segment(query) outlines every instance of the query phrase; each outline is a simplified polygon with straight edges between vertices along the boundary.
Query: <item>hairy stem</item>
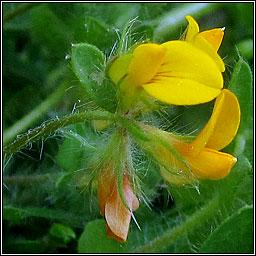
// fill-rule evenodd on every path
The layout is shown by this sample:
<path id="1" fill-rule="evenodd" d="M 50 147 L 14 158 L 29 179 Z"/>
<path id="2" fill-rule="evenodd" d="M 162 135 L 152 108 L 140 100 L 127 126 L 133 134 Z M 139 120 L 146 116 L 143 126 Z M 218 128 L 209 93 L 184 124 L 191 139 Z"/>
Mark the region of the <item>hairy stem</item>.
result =
<path id="1" fill-rule="evenodd" d="M 115 116 L 109 112 L 103 111 L 99 111 L 95 110 L 97 111 L 91 111 L 79 113 L 73 115 L 69 115 L 65 116 L 61 119 L 49 121 L 46 122 L 40 126 L 34 129 L 27 133 L 22 135 L 16 139 L 13 143 L 7 146 L 3 149 L 3 156 L 6 157 L 12 154 L 17 152 L 22 148 L 28 144 L 36 141 L 52 133 L 58 129 L 66 126 L 72 124 L 80 122 L 95 120 L 114 120 Z"/>
<path id="2" fill-rule="evenodd" d="M 215 196 L 211 201 L 191 216 L 179 226 L 176 227 L 172 229 L 168 230 L 162 235 L 149 242 L 149 243 L 137 248 L 133 253 L 149 253 L 158 252 L 162 250 L 172 244 L 176 241 L 195 229 L 200 225 L 212 217 L 215 213 L 218 208 L 219 200 L 219 196 Z"/>
<path id="3" fill-rule="evenodd" d="M 64 94 L 65 92 L 66 84 L 64 83 L 59 87 L 45 100 L 37 107 L 30 112 L 15 123 L 10 127 L 6 129 L 3 133 L 3 145 L 5 145 L 12 140 L 19 134 L 23 132 L 33 124 L 41 117 L 52 107 L 57 104 Z"/>
<path id="4" fill-rule="evenodd" d="M 3 24 L 4 24 L 9 21 L 16 17 L 17 16 L 25 12 L 30 9 L 35 7 L 39 5 L 41 3 L 25 3 L 21 5 L 14 10 L 10 12 L 3 16 Z"/>

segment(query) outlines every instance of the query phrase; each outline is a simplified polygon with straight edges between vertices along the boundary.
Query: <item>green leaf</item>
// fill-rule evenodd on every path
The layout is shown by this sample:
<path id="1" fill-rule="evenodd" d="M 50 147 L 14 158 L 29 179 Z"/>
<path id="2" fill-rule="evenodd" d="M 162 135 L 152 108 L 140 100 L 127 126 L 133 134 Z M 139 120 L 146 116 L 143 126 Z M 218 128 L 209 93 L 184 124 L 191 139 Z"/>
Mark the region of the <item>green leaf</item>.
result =
<path id="1" fill-rule="evenodd" d="M 123 244 L 119 242 L 112 238 L 107 237 L 106 228 L 106 224 L 105 220 L 101 219 L 97 219 L 99 220 L 92 221 L 87 224 L 81 236 L 78 241 L 78 253 L 119 253 L 123 252 Z"/>
<path id="2" fill-rule="evenodd" d="M 57 162 L 66 173 L 70 173 L 71 175 L 66 175 L 60 178 L 58 182 L 57 181 L 58 185 L 64 185 L 72 178 L 72 173 L 79 170 L 85 170 L 90 164 L 91 159 L 102 149 L 103 140 L 104 138 L 104 134 L 97 133 L 93 127 L 88 123 L 76 123 L 78 124 L 70 125 L 67 129 L 63 129 L 63 133 L 66 138 L 63 142 L 61 146 L 57 155 Z"/>
<path id="3" fill-rule="evenodd" d="M 208 238 L 201 249 L 199 253 L 253 253 L 253 246 L 254 242 L 253 233 L 253 209 L 252 205 L 250 206 L 246 206 L 240 209 L 235 213 L 224 221 Z"/>
<path id="4" fill-rule="evenodd" d="M 75 40 L 80 43 L 88 43 L 96 46 L 103 51 L 107 53 L 109 53 L 114 45 L 118 38 L 117 32 L 116 31 L 113 26 L 108 25 L 101 21 L 95 18 L 90 16 L 86 17 L 83 16 L 83 17 L 77 20 L 77 23 L 75 31 Z"/>
<path id="5" fill-rule="evenodd" d="M 252 81 L 252 73 L 250 68 L 248 64 L 241 58 L 240 58 L 235 67 L 233 73 L 231 81 L 228 88 L 237 96 L 240 104 L 241 110 L 241 121 L 239 131 L 239 133 L 242 133 L 249 129 L 251 130 L 253 125 L 253 99 L 252 92 L 253 94 Z"/>
<path id="6" fill-rule="evenodd" d="M 116 94 L 116 88 L 113 82 L 109 79 L 105 77 L 105 57 L 103 53 L 96 47 L 92 45 L 84 43 L 80 43 L 82 44 L 73 45 L 72 52 L 71 61 L 73 70 L 81 83 L 86 90 L 87 94 L 91 97 L 93 101 L 101 107 L 114 113 L 117 105 Z"/>
<path id="7" fill-rule="evenodd" d="M 88 162 L 90 158 L 95 152 L 96 148 L 95 145 L 99 139 L 93 131 L 89 126 L 82 123 L 76 123 L 78 124 L 71 125 L 68 130 L 63 130 L 63 133 L 66 138 L 61 146 L 57 155 L 57 162 L 62 168 L 65 172 L 72 172 L 88 167 Z"/>
<path id="8" fill-rule="evenodd" d="M 54 223 L 51 227 L 49 231 L 49 234 L 55 238 L 59 241 L 61 242 L 68 243 L 72 240 L 70 239 L 75 239 L 76 237 L 76 235 L 74 231 L 68 226 L 58 223 Z"/>

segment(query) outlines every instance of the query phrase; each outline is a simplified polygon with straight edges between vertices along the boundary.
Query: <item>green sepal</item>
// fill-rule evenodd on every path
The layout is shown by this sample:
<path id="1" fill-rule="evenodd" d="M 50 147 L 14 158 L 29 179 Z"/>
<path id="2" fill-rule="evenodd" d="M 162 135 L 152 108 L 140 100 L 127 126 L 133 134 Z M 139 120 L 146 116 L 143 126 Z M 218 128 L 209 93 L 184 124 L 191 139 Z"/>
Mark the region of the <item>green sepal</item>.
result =
<path id="1" fill-rule="evenodd" d="M 125 54 L 128 52 L 132 44 L 132 36 L 131 38 L 132 32 L 131 34 L 132 28 L 133 26 L 136 21 L 136 18 L 134 18 L 126 23 L 124 27 L 120 38 L 119 45 L 117 51 L 118 56 Z"/>
<path id="2" fill-rule="evenodd" d="M 138 138 L 140 140 L 146 141 L 150 141 L 150 139 L 148 135 L 139 127 L 133 122 L 129 120 L 126 118 L 120 117 L 119 119 L 122 124 L 132 136 Z"/>

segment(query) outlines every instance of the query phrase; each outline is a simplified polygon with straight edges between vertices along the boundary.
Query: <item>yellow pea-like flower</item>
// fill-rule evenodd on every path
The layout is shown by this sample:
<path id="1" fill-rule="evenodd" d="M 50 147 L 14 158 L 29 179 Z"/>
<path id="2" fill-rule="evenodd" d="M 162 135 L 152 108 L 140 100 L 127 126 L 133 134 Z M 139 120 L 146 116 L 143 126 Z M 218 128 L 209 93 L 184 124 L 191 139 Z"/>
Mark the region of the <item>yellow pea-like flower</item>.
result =
<path id="1" fill-rule="evenodd" d="M 227 153 L 218 151 L 228 145 L 234 138 L 237 132 L 240 122 L 240 107 L 236 96 L 231 91 L 224 89 L 216 100 L 213 112 L 208 122 L 193 142 L 188 143 L 183 141 L 173 134 L 161 130 L 152 126 L 141 124 L 139 125 L 147 132 L 165 138 L 177 151 L 181 155 L 188 165 L 187 167 L 165 147 L 157 142 L 143 142 L 142 147 L 148 151 L 156 160 L 160 165 L 161 173 L 165 180 L 173 184 L 181 185 L 183 184 L 192 183 L 198 179 L 210 179 L 214 180 L 221 179 L 227 176 L 237 160 L 235 157 Z"/>
<path id="2" fill-rule="evenodd" d="M 180 105 L 193 105 L 208 102 L 214 99 L 220 94 L 223 87 L 223 79 L 222 74 L 225 70 L 225 65 L 217 51 L 221 43 L 224 33 L 224 29 L 215 29 L 199 32 L 199 27 L 195 20 L 190 16 L 186 16 L 189 23 L 186 36 L 184 41 L 178 40 L 171 41 L 161 44 L 150 43 L 137 46 L 133 52 L 119 57 L 111 65 L 108 71 L 109 76 L 113 82 L 120 86 L 124 98 L 132 98 L 139 92 L 143 90 L 150 95 L 158 100 L 169 104 Z"/>

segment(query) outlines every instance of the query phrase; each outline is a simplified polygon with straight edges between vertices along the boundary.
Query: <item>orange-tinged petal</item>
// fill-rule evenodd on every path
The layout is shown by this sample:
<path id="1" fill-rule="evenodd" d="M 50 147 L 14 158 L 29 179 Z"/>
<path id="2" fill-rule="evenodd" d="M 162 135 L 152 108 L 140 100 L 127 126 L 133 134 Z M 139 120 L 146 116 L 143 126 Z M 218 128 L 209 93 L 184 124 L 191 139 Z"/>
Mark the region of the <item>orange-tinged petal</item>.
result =
<path id="1" fill-rule="evenodd" d="M 209 55 L 216 64 L 221 72 L 224 72 L 225 70 L 225 65 L 222 59 L 218 54 L 217 52 L 212 46 L 204 37 L 201 33 L 200 33 L 196 35 L 194 39 L 193 44 L 195 46 L 199 49 L 203 51 Z"/>
<path id="2" fill-rule="evenodd" d="M 211 118 L 203 129 L 197 137 L 191 144 L 193 148 L 193 154 L 196 155 L 205 147 L 214 149 L 219 150 L 223 148 L 229 144 L 234 138 L 236 134 L 239 127 L 240 121 L 240 108 L 239 103 L 237 98 L 231 91 L 224 89 L 221 93 L 216 100 Z"/>
<path id="3" fill-rule="evenodd" d="M 189 23 L 187 30 L 185 41 L 192 43 L 193 43 L 194 38 L 197 33 L 199 33 L 199 28 L 198 24 L 192 16 L 188 15 L 185 16 L 185 17 Z"/>
<path id="4" fill-rule="evenodd" d="M 129 70 L 129 78 L 132 83 L 136 86 L 140 86 L 145 83 L 149 81 L 154 77 L 160 66 L 163 62 L 165 57 L 165 50 L 161 45 L 150 43 L 152 44 L 144 44 L 140 45 L 134 50 L 133 55 L 132 61 Z"/>
<path id="5" fill-rule="evenodd" d="M 115 185 L 115 177 L 114 173 L 113 164 L 111 163 L 104 165 L 104 168 L 100 174 L 98 178 L 98 200 L 100 208 L 101 215 L 105 216 L 105 205 L 108 198 L 111 195 Z"/>
<path id="6" fill-rule="evenodd" d="M 215 62 L 221 72 L 225 72 L 225 65 L 223 61 L 219 55 L 218 56 L 217 51 L 219 48 L 223 39 L 224 34 L 224 30 L 220 28 L 213 29 L 204 31 L 199 33 L 199 27 L 197 23 L 194 19 L 194 18 L 187 14 L 186 18 L 189 23 L 187 32 L 185 40 L 186 41 L 194 45 L 199 49 L 207 53 Z"/>
<path id="7" fill-rule="evenodd" d="M 213 48 L 216 52 L 217 52 L 222 42 L 224 35 L 224 29 L 220 28 L 214 28 L 216 29 L 207 30 L 199 33 Z"/>
<path id="8" fill-rule="evenodd" d="M 120 198 L 118 200 L 117 197 L 113 195 L 107 202 L 105 210 L 105 216 L 107 223 L 108 226 L 111 231 L 109 234 L 113 233 L 116 239 L 117 237 L 119 241 L 124 242 L 126 241 L 128 235 L 131 216 L 131 212 L 125 207 Z"/>
<path id="9" fill-rule="evenodd" d="M 213 149 L 205 148 L 205 149 L 201 151 L 199 155 L 195 157 L 184 156 L 189 165 L 192 169 L 192 172 L 200 179 L 210 179 L 214 180 L 221 179 L 227 176 L 229 173 L 231 169 L 237 161 L 237 159 L 233 156 L 232 155 L 214 150 Z"/>
<path id="10" fill-rule="evenodd" d="M 146 131 L 157 135 L 161 135 L 166 138 L 171 145 L 180 153 L 185 160 L 189 167 L 185 166 L 183 162 L 179 161 L 168 149 L 156 142 L 143 147 L 160 163 L 160 170 L 162 175 L 164 179 L 173 184 L 180 185 L 187 184 L 195 182 L 199 179 L 221 179 L 227 176 L 233 166 L 237 160 L 234 156 L 226 153 L 219 152 L 213 149 L 204 147 L 201 151 L 194 154 L 195 148 L 192 143 L 183 142 L 168 132 L 163 131 L 155 127 L 139 123 L 139 126 L 146 130 Z"/>
<path id="11" fill-rule="evenodd" d="M 123 240 L 125 239 L 118 236 L 114 234 L 116 233 L 113 233 L 109 226 L 107 225 L 109 224 L 106 224 L 106 228 L 107 236 L 111 238 L 113 238 L 120 242 L 124 242 L 127 240 Z"/>
<path id="12" fill-rule="evenodd" d="M 126 241 L 129 229 L 130 221 L 131 217 L 131 213 L 125 206 L 120 198 L 116 184 L 115 185 L 112 194 L 108 198 L 106 202 L 105 209 L 105 216 L 108 226 L 110 230 L 109 235 L 113 234 L 112 238 L 113 237 L 118 238 L 119 241 L 124 242 Z M 129 206 L 131 210 L 136 210 L 139 206 L 139 202 L 134 194 L 130 185 L 129 180 L 127 175 L 124 176 L 123 185 L 124 193 L 127 205 Z"/>
<path id="13" fill-rule="evenodd" d="M 205 148 L 201 150 L 199 154 L 195 155 L 194 150 L 192 143 L 187 143 L 176 140 L 173 140 L 173 145 L 184 158 L 190 167 L 193 173 L 197 178 L 202 179 L 221 179 L 227 176 L 235 163 L 236 163 L 237 159 L 233 156 L 229 154 L 225 153 L 209 148 Z"/>

